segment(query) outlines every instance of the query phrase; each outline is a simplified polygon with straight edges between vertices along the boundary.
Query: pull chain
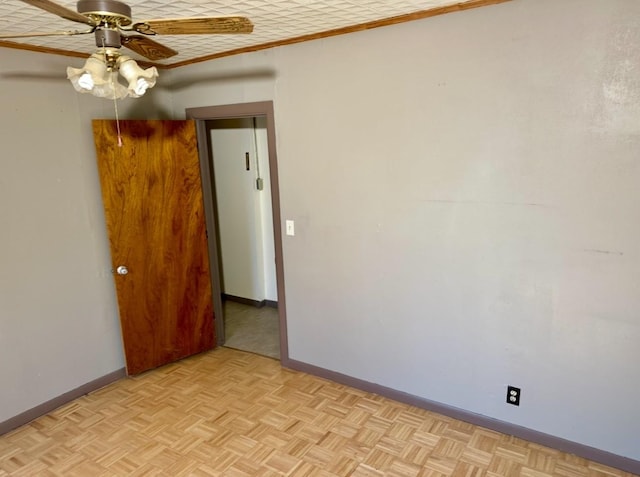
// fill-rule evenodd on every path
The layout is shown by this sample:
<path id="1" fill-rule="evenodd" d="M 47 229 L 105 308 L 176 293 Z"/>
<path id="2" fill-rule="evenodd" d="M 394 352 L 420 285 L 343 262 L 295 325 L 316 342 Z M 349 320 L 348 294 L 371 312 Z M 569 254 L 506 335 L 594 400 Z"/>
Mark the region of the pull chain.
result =
<path id="1" fill-rule="evenodd" d="M 114 105 L 116 120 L 117 131 L 118 143 L 118 147 L 122 147 L 123 145 L 120 127 L 119 120 L 118 109 L 117 104 L 117 100 L 115 96 L 115 86 L 114 89 Z M 111 77 L 112 85 L 113 87 L 113 76 Z"/>
<path id="2" fill-rule="evenodd" d="M 110 81 L 113 93 L 114 106 L 116 121 L 117 131 L 118 147 L 122 147 L 123 145 L 120 127 L 119 120 L 119 116 L 117 104 L 116 91 L 114 80 L 113 70 L 110 73 Z M 103 36 L 102 42 L 104 61 L 105 64 L 108 64 L 106 51 L 105 40 Z"/>

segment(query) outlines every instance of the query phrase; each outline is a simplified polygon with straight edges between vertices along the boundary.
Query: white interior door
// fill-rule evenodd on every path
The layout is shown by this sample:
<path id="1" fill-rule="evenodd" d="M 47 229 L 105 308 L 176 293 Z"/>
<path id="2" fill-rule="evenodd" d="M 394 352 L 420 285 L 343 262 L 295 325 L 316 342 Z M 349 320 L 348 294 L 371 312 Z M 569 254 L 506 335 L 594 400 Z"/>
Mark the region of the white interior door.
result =
<path id="1" fill-rule="evenodd" d="M 220 119 L 208 122 L 213 162 L 213 170 L 218 219 L 222 273 L 222 290 L 224 294 L 257 301 L 270 300 L 276 301 L 275 256 L 273 242 L 273 232 L 266 143 L 266 133 L 259 128 L 254 129 L 254 118 Z M 262 179 L 262 190 L 258 186 L 258 178 Z"/>

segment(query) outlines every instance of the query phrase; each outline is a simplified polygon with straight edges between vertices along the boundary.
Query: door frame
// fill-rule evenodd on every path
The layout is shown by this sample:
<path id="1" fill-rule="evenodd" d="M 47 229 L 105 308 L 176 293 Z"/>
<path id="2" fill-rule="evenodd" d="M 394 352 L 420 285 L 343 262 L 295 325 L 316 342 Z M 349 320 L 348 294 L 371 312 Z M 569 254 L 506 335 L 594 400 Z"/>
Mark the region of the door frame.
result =
<path id="1" fill-rule="evenodd" d="M 214 312 L 216 317 L 222 317 L 221 288 L 221 258 L 219 253 L 218 234 L 213 191 L 213 166 L 209 163 L 210 153 L 209 139 L 206 130 L 206 120 L 244 118 L 262 116 L 266 117 L 268 154 L 270 178 L 272 214 L 274 237 L 276 276 L 278 303 L 280 350 L 280 358 L 283 363 L 288 361 L 288 347 L 282 235 L 276 147 L 276 139 L 273 101 L 256 102 L 189 108 L 185 109 L 186 119 L 195 120 L 199 153 L 205 213 L 208 233 L 208 244 L 213 296 L 217 298 L 214 301 Z M 217 341 L 216 346 L 224 344 L 225 339 L 223 319 L 216 319 L 215 324 Z"/>

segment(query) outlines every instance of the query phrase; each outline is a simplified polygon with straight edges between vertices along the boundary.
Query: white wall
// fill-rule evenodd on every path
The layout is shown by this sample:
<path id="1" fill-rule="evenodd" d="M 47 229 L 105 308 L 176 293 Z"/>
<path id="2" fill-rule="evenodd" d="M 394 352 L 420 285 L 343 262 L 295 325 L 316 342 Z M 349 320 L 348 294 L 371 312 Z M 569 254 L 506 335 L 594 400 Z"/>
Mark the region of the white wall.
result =
<path id="1" fill-rule="evenodd" d="M 91 118 L 113 118 L 113 103 L 76 93 L 66 79 L 66 66 L 80 66 L 82 60 L 0 48 L 0 105 L 0 142 L 3 148 L 0 164 L 0 418 L 1 422 L 124 366 L 117 309 L 92 136 Z M 154 106 L 155 100 L 171 105 L 164 93 L 159 91 L 140 102 L 129 100 L 119 103 L 122 117 L 163 116 L 163 110 Z"/>
<path id="2" fill-rule="evenodd" d="M 638 460 L 637 432 L 639 428 L 637 363 L 640 358 L 640 202 L 638 192 L 640 180 L 640 78 L 637 67 L 640 56 L 640 2 L 633 0 L 517 0 L 504 4 L 353 34 L 198 64 L 174 72 L 184 79 L 172 92 L 176 115 L 184 115 L 184 108 L 273 99 L 275 104 L 282 218 L 296 220 L 296 237 L 285 237 L 284 251 L 290 357 L 301 361 Z M 504 404 L 507 383 L 523 388 L 521 407 Z"/>

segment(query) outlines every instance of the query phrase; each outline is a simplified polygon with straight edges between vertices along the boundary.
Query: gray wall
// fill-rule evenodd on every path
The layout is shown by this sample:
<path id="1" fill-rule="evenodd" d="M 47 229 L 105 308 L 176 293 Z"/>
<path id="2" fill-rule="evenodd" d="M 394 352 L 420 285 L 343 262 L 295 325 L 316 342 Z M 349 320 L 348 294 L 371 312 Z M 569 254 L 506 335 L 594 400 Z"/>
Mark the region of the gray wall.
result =
<path id="1" fill-rule="evenodd" d="M 65 76 L 66 65 L 79 67 L 83 60 L 0 48 L 0 105 L 0 143 L 2 147 L 0 162 L 0 423 L 8 419 L 82 385 L 124 367 L 117 308 L 92 135 L 91 118 L 114 118 L 113 102 L 75 93 Z M 119 103 L 121 117 L 156 117 L 165 114 L 153 101 L 171 104 L 160 90 L 142 102 L 128 100 Z"/>
<path id="2" fill-rule="evenodd" d="M 640 49 L 640 1 L 627 0 L 516 0 L 503 4 L 402 25 L 228 58 L 166 72 L 147 98 L 119 103 L 125 117 L 184 117 L 184 108 L 273 99 L 275 104 L 282 217 L 296 220 L 296 237 L 285 237 L 284 254 L 291 358 L 638 460 L 637 363 L 640 356 L 639 215 L 640 77 L 636 72 Z M 117 315 L 89 119 L 114 116 L 109 102 L 76 94 L 64 79 L 8 78 L 7 73 L 51 74 L 81 61 L 0 49 L 1 144 L 0 177 L 0 384 L 0 422 L 34 406 L 123 366 Z M 524 388 L 519 409 L 503 403 L 507 383 Z"/>
<path id="3" fill-rule="evenodd" d="M 181 86 L 172 90 L 176 116 L 188 107 L 274 99 L 283 219 L 296 219 L 296 237 L 283 237 L 290 358 L 638 460 L 637 435 L 640 419 L 635 398 L 640 391 L 637 368 L 640 357 L 640 202 L 638 192 L 640 180 L 640 76 L 637 69 L 640 56 L 640 2 L 633 0 L 516 0 L 509 3 L 356 34 L 294 45 L 178 69 Z M 521 407 L 504 404 L 507 383 L 523 388 Z M 273 77 L 253 72 L 271 70 Z"/>

